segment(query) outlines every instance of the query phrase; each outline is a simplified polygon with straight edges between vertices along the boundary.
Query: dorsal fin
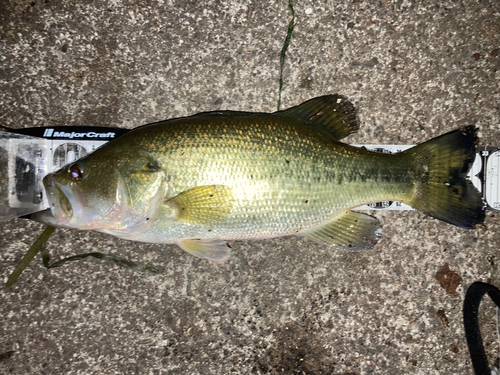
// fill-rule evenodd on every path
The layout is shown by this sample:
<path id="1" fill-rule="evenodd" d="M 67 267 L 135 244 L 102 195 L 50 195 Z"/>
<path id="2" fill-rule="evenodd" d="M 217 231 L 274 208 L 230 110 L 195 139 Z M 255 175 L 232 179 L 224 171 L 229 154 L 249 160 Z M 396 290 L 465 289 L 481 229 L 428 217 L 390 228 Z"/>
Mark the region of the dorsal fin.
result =
<path id="1" fill-rule="evenodd" d="M 354 105 L 345 97 L 337 94 L 335 95 L 328 95 L 314 98 L 294 107 L 273 113 L 273 115 L 286 116 L 314 126 L 322 129 L 331 135 L 337 140 L 339 140 L 355 132 L 359 129 L 359 124 Z"/>

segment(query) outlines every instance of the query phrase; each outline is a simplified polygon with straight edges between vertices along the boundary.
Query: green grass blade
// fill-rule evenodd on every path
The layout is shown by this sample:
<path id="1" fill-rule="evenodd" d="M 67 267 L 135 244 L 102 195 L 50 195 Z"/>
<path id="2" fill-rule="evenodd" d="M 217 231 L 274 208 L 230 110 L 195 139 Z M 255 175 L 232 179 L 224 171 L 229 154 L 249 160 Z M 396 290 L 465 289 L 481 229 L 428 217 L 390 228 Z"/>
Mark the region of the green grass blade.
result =
<path id="1" fill-rule="evenodd" d="M 279 90 L 278 104 L 277 108 L 279 112 L 281 105 L 281 100 L 283 84 L 283 72 L 286 54 L 287 49 L 288 49 L 294 28 L 295 24 L 295 15 L 293 7 L 293 0 L 289 0 L 289 3 L 288 7 L 292 16 L 292 18 L 289 24 L 287 34 L 281 51 L 280 60 L 280 67 Z"/>
<path id="2" fill-rule="evenodd" d="M 46 243 L 51 236 L 54 232 L 56 228 L 54 227 L 48 226 L 42 233 L 17 265 L 15 269 L 11 274 L 7 280 L 6 287 L 12 286 L 18 279 L 22 273 L 27 267 L 39 251 L 40 252 L 45 247 Z"/>
<path id="3" fill-rule="evenodd" d="M 65 258 L 54 263 L 46 268 L 54 268 L 63 266 L 65 263 L 75 261 L 81 260 L 89 257 L 93 257 L 99 259 L 113 263 L 117 265 L 137 272 L 146 273 L 157 274 L 161 273 L 158 269 L 121 258 L 109 254 L 105 254 L 97 252 L 81 254 Z"/>

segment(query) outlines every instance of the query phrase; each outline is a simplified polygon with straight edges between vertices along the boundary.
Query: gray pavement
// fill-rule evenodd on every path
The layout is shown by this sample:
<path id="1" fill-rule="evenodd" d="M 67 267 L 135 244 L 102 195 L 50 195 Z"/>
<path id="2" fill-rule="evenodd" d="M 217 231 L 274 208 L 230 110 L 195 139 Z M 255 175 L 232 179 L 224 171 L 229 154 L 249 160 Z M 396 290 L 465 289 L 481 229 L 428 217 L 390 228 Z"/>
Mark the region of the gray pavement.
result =
<path id="1" fill-rule="evenodd" d="M 464 231 L 415 212 L 376 212 L 383 225 L 383 237 L 374 249 L 365 253 L 338 252 L 297 237 L 234 243 L 232 259 L 220 266 L 195 258 L 174 246 L 135 243 L 92 232 L 58 230 L 48 244 L 53 259 L 91 251 L 108 253 L 163 268 L 162 276 L 146 276 L 92 258 L 47 271 L 37 257 L 13 288 L 0 287 L 0 373 L 30 374 L 472 374 L 460 315 L 465 290 L 473 281 L 490 281 L 499 285 L 499 213 L 490 212 L 482 229 Z M 0 7 L 0 124 L 11 127 L 96 125 L 129 128 L 164 119 L 218 109 L 275 111 L 278 95 L 279 55 L 290 18 L 286 1 L 85 0 L 76 2 L 63 0 L 1 1 Z M 500 3 L 496 1 L 422 1 L 334 1 L 296 1 L 296 25 L 285 68 L 283 102 L 285 108 L 319 95 L 340 92 L 357 105 L 362 129 L 347 142 L 414 144 L 469 123 L 480 127 L 481 145 L 500 145 Z M 44 227 L 21 219 L 0 223 L 0 272 L 2 284 Z M 498 351 L 493 305 L 487 304 L 480 310 L 487 353 L 493 361 Z M 463 279 L 454 295 L 447 293 L 434 276 L 445 263 Z"/>

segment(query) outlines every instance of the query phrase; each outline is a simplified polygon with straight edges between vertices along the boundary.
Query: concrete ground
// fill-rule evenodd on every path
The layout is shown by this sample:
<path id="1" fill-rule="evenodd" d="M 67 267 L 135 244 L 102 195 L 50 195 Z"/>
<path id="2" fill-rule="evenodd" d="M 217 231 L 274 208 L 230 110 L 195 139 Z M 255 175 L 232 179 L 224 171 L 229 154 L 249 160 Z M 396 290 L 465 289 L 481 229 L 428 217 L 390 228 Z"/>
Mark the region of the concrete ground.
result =
<path id="1" fill-rule="evenodd" d="M 91 251 L 109 253 L 163 268 L 162 276 L 145 276 L 92 258 L 47 271 L 37 257 L 13 288 L 0 287 L 0 373 L 33 374 L 472 374 L 462 325 L 461 308 L 466 289 L 473 281 L 489 281 L 499 286 L 499 214 L 490 211 L 483 229 L 464 231 L 415 212 L 376 212 L 383 225 L 383 237 L 374 249 L 365 253 L 338 252 L 297 237 L 234 243 L 232 259 L 220 266 L 194 258 L 177 247 L 129 242 L 98 233 L 58 230 L 48 245 L 53 259 Z M 287 1 L 83 0 L 12 0 L 0 2 L 0 124 L 17 128 L 55 125 L 132 127 L 169 118 L 218 109 L 275 111 L 278 96 L 279 56 L 290 18 Z M 360 1 L 308 0 L 295 3 L 296 27 L 287 57 L 284 79 L 283 104 L 285 108 L 319 95 L 341 93 L 356 103 L 361 123 L 359 134 L 348 137 L 348 143 L 417 143 L 469 123 L 480 127 L 481 145 L 500 145 L 500 3 L 496 1 Z M 19 220 L 0 223 L 0 281 L 5 282 L 13 268 L 44 228 L 40 224 Z M 493 362 L 498 348 L 492 304 L 480 309 L 487 353 Z M 449 294 L 434 277 L 445 263 L 462 278 L 455 294 Z"/>

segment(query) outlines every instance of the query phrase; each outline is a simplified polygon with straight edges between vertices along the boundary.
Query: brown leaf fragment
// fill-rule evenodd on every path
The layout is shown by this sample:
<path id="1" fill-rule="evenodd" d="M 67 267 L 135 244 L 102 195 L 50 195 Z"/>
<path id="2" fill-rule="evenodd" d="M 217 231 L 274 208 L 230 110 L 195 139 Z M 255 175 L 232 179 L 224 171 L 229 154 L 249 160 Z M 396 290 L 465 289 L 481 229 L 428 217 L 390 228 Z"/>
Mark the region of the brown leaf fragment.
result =
<path id="1" fill-rule="evenodd" d="M 449 328 L 449 320 L 446 315 L 444 310 L 443 309 L 439 309 L 437 312 L 437 315 L 441 320 L 443 324 L 446 328 Z"/>
<path id="2" fill-rule="evenodd" d="M 448 263 L 446 263 L 436 273 L 435 277 L 448 294 L 457 295 L 459 294 L 456 291 L 456 290 L 462 281 L 462 279 L 459 274 L 454 271 L 450 269 Z"/>

